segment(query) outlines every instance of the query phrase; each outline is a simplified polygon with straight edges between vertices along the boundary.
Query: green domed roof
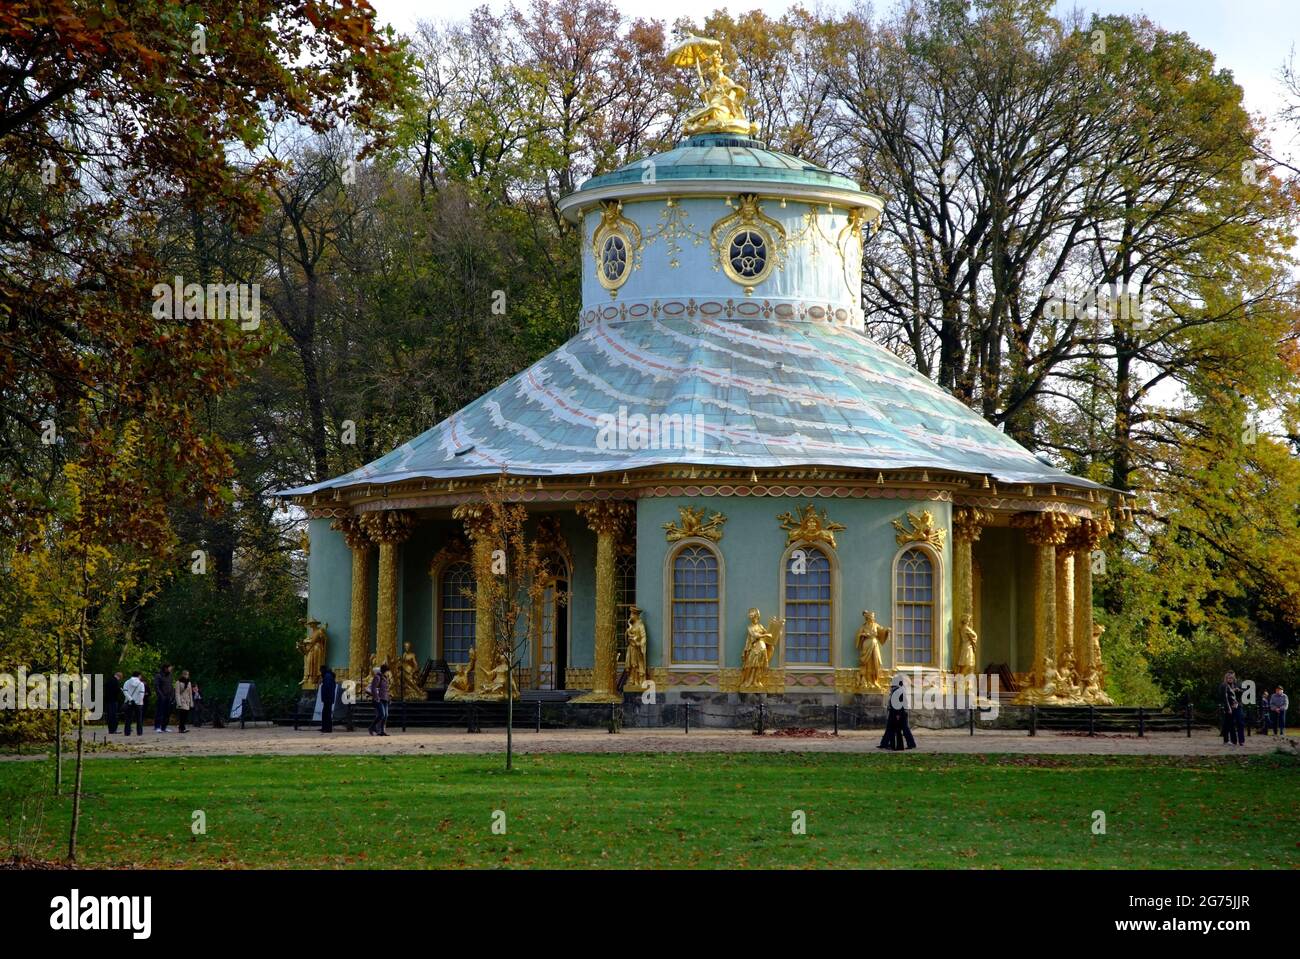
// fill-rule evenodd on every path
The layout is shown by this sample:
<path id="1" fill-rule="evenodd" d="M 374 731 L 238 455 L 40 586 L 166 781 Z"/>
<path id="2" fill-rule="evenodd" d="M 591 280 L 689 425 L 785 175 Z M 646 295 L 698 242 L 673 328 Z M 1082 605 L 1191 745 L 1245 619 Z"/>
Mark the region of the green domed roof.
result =
<path id="1" fill-rule="evenodd" d="M 761 141 L 727 134 L 703 133 L 689 137 L 671 150 L 632 162 L 612 172 L 591 178 L 580 187 L 577 194 L 616 185 L 642 183 L 647 171 L 647 160 L 652 162 L 655 181 L 710 180 L 746 180 L 782 184 L 796 184 L 860 192 L 860 187 L 852 178 L 815 165 L 801 158 L 767 149 Z"/>

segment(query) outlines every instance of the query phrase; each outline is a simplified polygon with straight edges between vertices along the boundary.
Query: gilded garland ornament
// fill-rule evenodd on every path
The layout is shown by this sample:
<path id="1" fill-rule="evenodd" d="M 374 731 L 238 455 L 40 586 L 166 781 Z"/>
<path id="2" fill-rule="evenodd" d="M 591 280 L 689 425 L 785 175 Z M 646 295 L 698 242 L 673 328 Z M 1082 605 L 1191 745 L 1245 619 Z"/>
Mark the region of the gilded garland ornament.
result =
<path id="1" fill-rule="evenodd" d="M 717 543 L 721 540 L 723 533 L 722 527 L 728 519 L 723 514 L 715 512 L 705 521 L 706 509 L 682 505 L 679 509 L 681 525 L 670 522 L 662 525 L 666 532 L 666 538 L 669 543 L 676 542 L 689 537 L 701 537 Z"/>
<path id="2" fill-rule="evenodd" d="M 936 525 L 932 512 L 928 510 L 923 510 L 918 513 L 906 512 L 906 517 L 911 529 L 904 526 L 900 520 L 893 520 L 892 524 L 896 531 L 896 544 L 901 547 L 913 542 L 925 543 L 936 549 L 942 550 L 947 532 Z"/>
<path id="3" fill-rule="evenodd" d="M 833 549 L 837 548 L 834 533 L 846 530 L 845 525 L 829 520 L 825 509 L 818 511 L 814 504 L 809 503 L 802 507 L 796 507 L 797 518 L 789 512 L 780 514 L 777 518 L 783 530 L 787 531 L 787 546 L 798 542 L 825 543 Z"/>
<path id="4" fill-rule="evenodd" d="M 863 228 L 868 216 L 868 211 L 864 208 L 853 208 L 848 211 L 846 223 L 837 236 L 836 245 L 840 258 L 843 277 L 850 293 L 856 295 L 854 288 L 854 266 L 860 265 L 863 251 Z"/>

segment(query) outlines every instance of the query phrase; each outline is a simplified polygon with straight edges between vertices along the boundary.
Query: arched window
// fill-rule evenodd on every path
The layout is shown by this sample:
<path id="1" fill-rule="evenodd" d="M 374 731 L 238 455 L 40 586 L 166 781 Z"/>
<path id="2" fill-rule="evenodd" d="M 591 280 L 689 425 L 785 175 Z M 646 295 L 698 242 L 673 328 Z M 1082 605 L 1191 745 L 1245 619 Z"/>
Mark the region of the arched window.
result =
<path id="1" fill-rule="evenodd" d="M 786 565 L 784 575 L 785 659 L 786 663 L 831 665 L 832 603 L 832 573 L 830 559 L 824 551 L 814 546 L 804 545 L 782 560 Z"/>
<path id="2" fill-rule="evenodd" d="M 682 548 L 674 557 L 672 567 L 671 654 L 673 663 L 717 663 L 719 659 L 721 578 L 718 557 L 712 549 L 701 544 L 690 544 Z"/>
<path id="3" fill-rule="evenodd" d="M 626 628 L 630 615 L 630 607 L 635 604 L 636 576 L 636 557 L 634 548 L 618 552 L 615 563 L 616 609 L 616 633 L 617 653 L 620 660 L 625 658 L 627 645 Z"/>
<path id="4" fill-rule="evenodd" d="M 450 663 L 460 664 L 468 662 L 470 651 L 475 646 L 476 615 L 474 594 L 475 580 L 471 564 L 462 560 L 448 564 L 442 571 L 440 587 L 440 631 L 443 659 Z"/>
<path id="5" fill-rule="evenodd" d="M 895 605 L 894 640 L 898 665 L 934 665 L 935 655 L 938 584 L 934 559 L 928 551 L 919 547 L 910 547 L 898 557 L 895 564 Z"/>

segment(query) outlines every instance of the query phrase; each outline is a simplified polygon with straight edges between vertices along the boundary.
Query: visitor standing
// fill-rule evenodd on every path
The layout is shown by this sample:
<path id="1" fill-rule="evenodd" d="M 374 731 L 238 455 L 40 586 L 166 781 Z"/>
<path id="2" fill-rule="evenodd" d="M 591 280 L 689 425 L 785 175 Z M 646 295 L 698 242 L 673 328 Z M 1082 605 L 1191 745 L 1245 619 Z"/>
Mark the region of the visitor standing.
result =
<path id="1" fill-rule="evenodd" d="M 1276 734 L 1285 736 L 1286 732 L 1286 713 L 1289 707 L 1289 698 L 1285 693 L 1283 687 L 1278 685 L 1269 701 L 1269 706 L 1272 717 L 1273 730 Z"/>
<path id="2" fill-rule="evenodd" d="M 885 737 L 882 741 L 884 747 L 896 751 L 916 748 L 916 743 L 910 727 L 906 705 L 908 689 L 906 676 L 898 675 L 892 681 L 888 701 L 888 714 Z"/>
<path id="3" fill-rule="evenodd" d="M 380 709 L 378 697 L 378 687 L 380 680 L 380 667 L 373 667 L 371 678 L 364 690 L 365 694 L 370 697 L 374 704 L 374 714 L 369 729 L 369 735 L 375 735 L 377 731 L 380 718 Z"/>
<path id="4" fill-rule="evenodd" d="M 192 724 L 195 728 L 201 726 L 202 712 L 202 698 L 199 686 L 195 681 L 191 680 L 192 698 L 193 702 L 192 719 Z"/>
<path id="5" fill-rule="evenodd" d="M 111 735 L 116 733 L 119 719 L 119 709 L 122 702 L 122 672 L 115 672 L 106 680 L 104 690 L 105 714 L 108 731 Z"/>
<path id="6" fill-rule="evenodd" d="M 155 705 L 155 732 L 168 732 L 167 727 L 172 706 L 174 692 L 171 677 L 172 668 L 170 664 L 164 664 L 154 679 L 153 690 L 154 694 L 157 698 Z"/>
<path id="7" fill-rule="evenodd" d="M 332 712 L 337 694 L 337 685 L 335 673 L 327 666 L 322 666 L 319 690 L 322 706 L 321 733 L 332 733 Z"/>
<path id="8" fill-rule="evenodd" d="M 386 727 L 390 704 L 390 667 L 385 663 L 375 671 L 367 691 L 371 696 L 375 704 L 375 717 L 370 728 L 370 735 L 387 736 Z"/>
<path id="9" fill-rule="evenodd" d="M 1234 671 L 1229 670 L 1225 675 L 1219 689 L 1218 699 L 1223 723 L 1223 744 L 1244 745 L 1245 727 L 1243 708 L 1241 702 L 1241 689 L 1237 683 Z"/>
<path id="10" fill-rule="evenodd" d="M 178 722 L 178 733 L 188 733 L 187 724 L 190 712 L 193 707 L 193 690 L 188 671 L 183 670 L 174 688 L 174 693 Z"/>
<path id="11" fill-rule="evenodd" d="M 132 721 L 136 726 L 136 734 L 141 737 L 143 733 L 143 709 L 146 687 L 139 671 L 135 671 L 122 687 L 126 705 L 124 734 L 128 737 L 131 733 Z"/>

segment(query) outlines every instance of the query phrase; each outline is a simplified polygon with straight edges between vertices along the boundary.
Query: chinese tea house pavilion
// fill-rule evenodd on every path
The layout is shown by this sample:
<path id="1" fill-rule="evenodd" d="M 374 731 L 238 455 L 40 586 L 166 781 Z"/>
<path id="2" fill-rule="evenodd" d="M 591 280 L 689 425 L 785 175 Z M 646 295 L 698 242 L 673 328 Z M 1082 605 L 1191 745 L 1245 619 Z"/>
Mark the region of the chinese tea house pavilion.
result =
<path id="1" fill-rule="evenodd" d="M 494 662 L 492 641 L 472 589 L 489 572 L 473 508 L 485 485 L 503 482 L 506 497 L 524 504 L 555 570 L 535 614 L 517 679 L 521 689 L 567 690 L 595 701 L 615 701 L 641 683 L 620 687 L 630 609 L 640 607 L 646 674 L 662 701 L 756 692 L 822 702 L 883 689 L 891 672 L 909 669 L 923 679 L 1002 666 L 1016 678 L 1019 702 L 1106 702 L 1091 604 L 1091 554 L 1108 530 L 1112 492 L 1046 464 L 865 334 L 860 292 L 864 238 L 882 214 L 883 202 L 847 177 L 763 146 L 744 115 L 744 90 L 727 76 L 717 43 L 691 36 L 674 48 L 669 63 L 698 71 L 702 97 L 675 148 L 591 179 L 560 203 L 563 214 L 581 230 L 583 304 L 578 332 L 565 344 L 418 437 L 352 473 L 285 493 L 309 514 L 309 617 L 328 625 L 327 661 L 355 678 L 383 659 L 397 668 L 408 643 L 417 661 L 443 660 L 453 669 L 476 657 L 480 691 Z"/>

